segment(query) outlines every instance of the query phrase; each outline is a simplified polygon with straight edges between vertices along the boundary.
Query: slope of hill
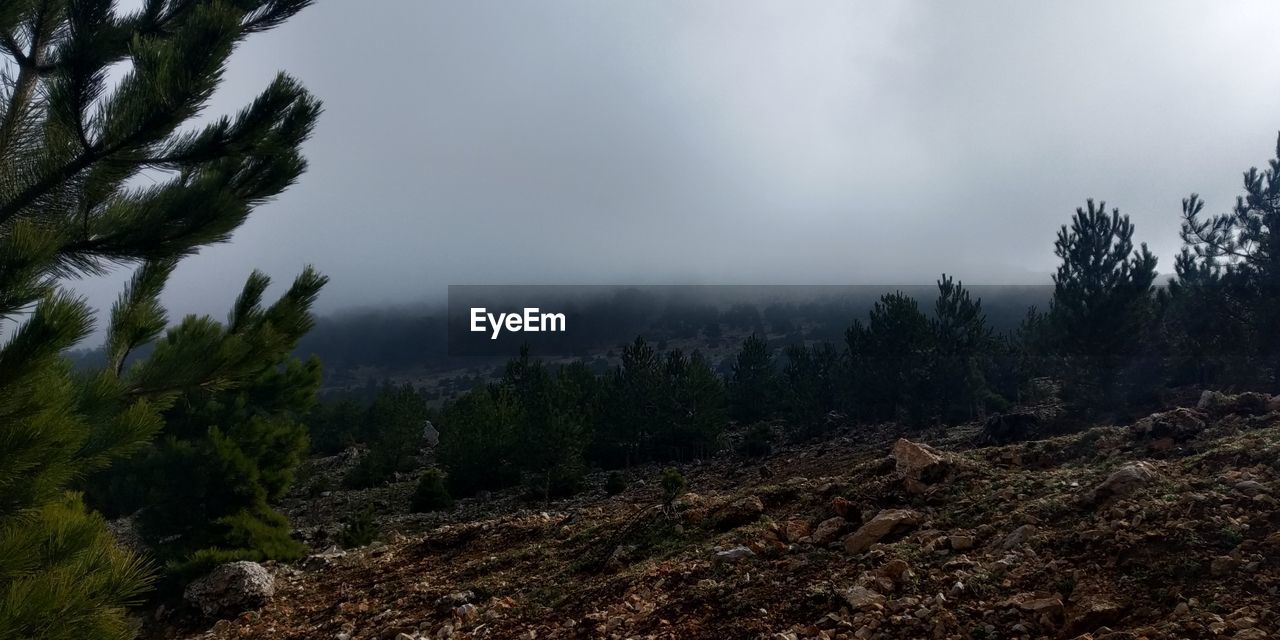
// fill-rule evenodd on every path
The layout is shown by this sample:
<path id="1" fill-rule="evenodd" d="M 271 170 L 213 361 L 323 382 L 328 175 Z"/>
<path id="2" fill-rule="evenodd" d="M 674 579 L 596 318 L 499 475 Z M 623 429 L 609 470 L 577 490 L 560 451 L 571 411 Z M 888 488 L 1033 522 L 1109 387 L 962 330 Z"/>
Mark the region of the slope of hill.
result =
<path id="1" fill-rule="evenodd" d="M 275 566 L 276 596 L 263 607 L 213 625 L 174 613 L 150 630 L 153 637 L 386 639 L 449 638 L 661 638 L 666 639 L 957 638 L 1219 638 L 1260 639 L 1280 636 L 1280 400 L 1257 395 L 1206 396 L 1197 408 L 1176 408 L 1125 426 L 1100 426 L 1079 433 L 1004 446 L 979 446 L 980 429 L 973 426 L 897 440 L 892 428 L 848 430 L 827 442 L 786 447 L 762 462 L 723 458 L 683 468 L 692 492 L 662 506 L 655 468 L 640 470 L 628 491 L 610 498 L 598 489 L 578 499 L 530 507 L 509 494 L 465 501 L 451 514 L 393 517 L 383 523 L 384 541 L 358 550 L 318 554 L 299 566 Z M 378 499 L 403 512 L 408 492 L 387 489 Z M 360 495 L 347 495 L 343 503 L 361 504 Z"/>

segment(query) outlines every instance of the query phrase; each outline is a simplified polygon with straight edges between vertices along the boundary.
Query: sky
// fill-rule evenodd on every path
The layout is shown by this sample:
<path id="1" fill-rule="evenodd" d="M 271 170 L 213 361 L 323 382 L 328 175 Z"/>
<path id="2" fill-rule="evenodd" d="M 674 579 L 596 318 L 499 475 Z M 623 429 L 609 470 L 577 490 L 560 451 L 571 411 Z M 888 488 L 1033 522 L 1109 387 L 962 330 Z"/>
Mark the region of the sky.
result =
<path id="1" fill-rule="evenodd" d="M 944 271 L 970 283 L 1045 283 L 1056 262 L 1051 249 L 1057 228 L 1090 196 L 1129 214 L 1167 272 L 1172 269 L 1182 197 L 1200 192 L 1210 212 L 1227 211 L 1240 191 L 1241 172 L 1273 157 L 1280 124 L 1280 2 L 1147 2 L 693 1 L 321 0 L 275 31 L 252 37 L 238 49 L 205 117 L 236 112 L 283 69 L 324 100 L 325 112 L 305 150 L 311 167 L 296 186 L 255 212 L 229 243 L 208 248 L 180 265 L 163 297 L 173 319 L 192 312 L 223 317 L 252 268 L 270 274 L 278 291 L 308 263 L 332 278 L 317 306 L 320 311 L 441 301 L 449 284 L 927 284 Z M 108 308 L 128 274 L 73 283 L 98 308 Z"/>

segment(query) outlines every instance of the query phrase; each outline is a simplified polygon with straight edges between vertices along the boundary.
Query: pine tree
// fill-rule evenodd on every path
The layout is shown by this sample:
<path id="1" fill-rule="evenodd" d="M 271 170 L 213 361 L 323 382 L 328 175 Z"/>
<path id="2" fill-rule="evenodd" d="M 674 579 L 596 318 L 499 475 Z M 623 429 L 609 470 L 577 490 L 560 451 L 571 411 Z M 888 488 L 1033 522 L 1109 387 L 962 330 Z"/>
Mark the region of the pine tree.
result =
<path id="1" fill-rule="evenodd" d="M 936 413 L 943 421 L 950 424 L 971 418 L 979 412 L 989 393 L 984 375 L 992 345 L 992 334 L 982 310 L 981 300 L 974 300 L 962 284 L 944 274 L 937 283 L 939 291 L 930 325 L 933 336 L 934 354 L 930 364 L 928 385 L 932 391 L 928 395 Z"/>
<path id="2" fill-rule="evenodd" d="M 1200 362 L 1216 363 L 1218 371 L 1199 370 L 1200 382 L 1214 381 L 1250 385 L 1260 381 L 1272 390 L 1280 389 L 1280 337 L 1275 327 L 1280 326 L 1280 195 L 1280 143 L 1278 139 L 1275 157 L 1264 171 L 1253 168 L 1244 173 L 1244 195 L 1239 197 L 1232 212 L 1202 218 L 1203 203 L 1195 193 L 1183 202 L 1182 238 L 1186 246 L 1175 264 L 1177 279 L 1171 283 L 1170 292 L 1177 307 L 1183 343 L 1205 356 Z M 1240 363 L 1254 363 L 1259 368 L 1254 371 L 1239 371 Z"/>
<path id="3" fill-rule="evenodd" d="M 230 53 L 245 37 L 277 26 L 310 3 L 306 0 L 206 1 L 149 0 L 136 12 L 119 15 L 110 0 L 15 0 L 0 9 L 0 55 L 5 56 L 6 81 L 0 86 L 0 318 L 15 323 L 0 349 L 0 638 L 129 638 L 124 609 L 147 585 L 143 564 L 112 545 L 99 516 L 89 513 L 69 487 L 78 479 L 143 446 L 164 424 L 162 416 L 185 391 L 233 387 L 254 374 L 248 352 L 258 346 L 231 341 L 205 353 L 215 340 L 197 333 L 210 328 L 197 320 L 178 327 L 191 338 L 161 342 L 147 361 L 126 368 L 130 352 L 160 336 L 167 321 L 157 296 L 177 261 L 206 245 L 226 240 L 254 208 L 291 185 L 306 166 L 298 149 L 313 127 L 320 107 L 295 80 L 282 75 L 236 117 L 218 119 L 200 129 L 178 130 L 199 112 L 217 86 Z M 110 368 L 83 376 L 74 375 L 61 354 L 91 333 L 92 319 L 86 304 L 60 290 L 61 278 L 101 274 L 117 265 L 141 265 L 108 326 Z M 107 71 L 122 65 L 130 69 L 117 81 Z M 145 174 L 146 186 L 131 186 Z"/>
<path id="4" fill-rule="evenodd" d="M 915 300 L 900 292 L 881 296 L 869 313 L 867 325 L 857 321 L 846 331 L 848 400 L 851 411 L 863 419 L 872 421 L 905 418 L 911 421 L 923 419 L 921 411 L 925 406 L 922 393 L 932 346 L 929 321 L 919 309 Z"/>
<path id="5" fill-rule="evenodd" d="M 1143 244 L 1135 250 L 1133 241 L 1134 225 L 1115 208 L 1109 215 L 1104 204 L 1089 200 L 1086 208 L 1078 208 L 1070 227 L 1064 225 L 1059 231 L 1054 253 L 1062 260 L 1053 278 L 1054 292 L 1048 315 L 1048 322 L 1055 351 L 1063 360 L 1063 372 L 1068 390 L 1077 400 L 1093 406 L 1113 406 L 1117 401 L 1131 397 L 1144 382 L 1137 376 L 1122 376 L 1122 367 L 1132 367 L 1145 351 L 1143 337 L 1152 317 L 1153 288 L 1157 259 Z"/>
<path id="6" fill-rule="evenodd" d="M 158 558 L 167 562 L 171 572 L 184 574 L 209 568 L 212 564 L 234 560 L 294 559 L 304 551 L 291 537 L 287 520 L 269 506 L 284 495 L 307 448 L 306 431 L 300 420 L 312 407 L 321 379 L 319 360 L 301 361 L 291 355 L 299 338 L 313 326 L 309 308 L 326 280 L 308 268 L 275 303 L 264 307 L 260 300 L 270 280 L 258 272 L 250 277 L 225 326 L 207 317 L 189 317 L 157 342 L 150 356 L 132 367 L 140 375 L 156 363 L 200 353 L 214 363 L 223 358 L 237 369 L 236 384 L 225 388 L 187 388 L 163 414 L 164 427 L 157 442 L 87 484 L 92 504 L 125 515 L 141 510 L 142 532 Z M 130 293 L 125 294 L 115 308 L 120 314 Z"/>
<path id="7" fill-rule="evenodd" d="M 744 423 L 752 422 L 766 418 L 776 409 L 779 390 L 779 381 L 772 353 L 765 339 L 754 333 L 744 340 L 732 368 L 732 373 L 728 386 L 730 413 L 737 420 Z"/>

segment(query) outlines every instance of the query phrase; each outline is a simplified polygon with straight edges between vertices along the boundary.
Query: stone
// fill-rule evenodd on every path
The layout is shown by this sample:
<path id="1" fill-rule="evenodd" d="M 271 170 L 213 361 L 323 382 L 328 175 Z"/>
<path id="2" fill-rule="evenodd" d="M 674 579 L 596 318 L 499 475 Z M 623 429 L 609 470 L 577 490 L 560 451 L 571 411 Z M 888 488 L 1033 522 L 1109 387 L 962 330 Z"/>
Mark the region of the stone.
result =
<path id="1" fill-rule="evenodd" d="M 846 526 L 846 521 L 842 518 L 838 517 L 834 517 L 823 521 L 814 529 L 810 536 L 812 543 L 816 545 L 826 545 L 835 541 Z"/>
<path id="2" fill-rule="evenodd" d="M 1193 438 L 1205 429 L 1207 416 L 1201 411 L 1185 408 L 1177 408 L 1169 411 L 1153 414 L 1136 422 L 1130 429 L 1136 437 L 1152 441 L 1151 448 L 1170 449 L 1174 443 L 1184 442 Z"/>
<path id="3" fill-rule="evenodd" d="M 1004 538 L 1001 544 L 1001 549 L 1010 550 L 1023 545 L 1036 534 L 1036 527 L 1030 524 L 1026 524 L 1017 528 Z"/>
<path id="4" fill-rule="evenodd" d="M 715 521 L 718 526 L 723 529 L 729 529 L 744 525 L 757 520 L 764 511 L 764 505 L 759 497 L 753 495 L 736 500 L 717 511 Z"/>
<path id="5" fill-rule="evenodd" d="M 844 591 L 842 595 L 851 608 L 857 611 L 861 611 L 869 609 L 878 609 L 882 607 L 885 600 L 884 596 L 873 590 L 860 586 L 854 586 Z"/>
<path id="6" fill-rule="evenodd" d="M 715 553 L 715 562 L 736 562 L 751 558 L 756 556 L 755 552 L 745 546 L 739 546 Z"/>
<path id="7" fill-rule="evenodd" d="M 808 521 L 792 519 L 786 522 L 783 528 L 784 537 L 787 542 L 796 543 L 802 539 L 810 536 L 812 531 Z"/>
<path id="8" fill-rule="evenodd" d="M 275 591 L 274 578 L 262 565 L 247 560 L 219 565 L 208 574 L 191 583 L 184 592 L 184 598 L 197 607 L 206 615 L 236 615 L 246 610 L 260 606 L 273 596 Z"/>
<path id="9" fill-rule="evenodd" d="M 1041 422 L 1040 416 L 1027 412 L 1013 412 L 1011 413 L 991 415 L 984 423 L 982 435 L 982 440 L 988 444 L 1002 445 L 1029 439 Z"/>
<path id="10" fill-rule="evenodd" d="M 1263 415 L 1273 410 L 1274 398 L 1268 394 L 1253 392 L 1248 392 L 1232 395 L 1207 390 L 1202 393 L 1196 408 L 1214 415 Z"/>
<path id="11" fill-rule="evenodd" d="M 1158 479 L 1160 474 L 1154 465 L 1145 461 L 1137 461 L 1125 465 L 1113 473 L 1089 494 L 1089 501 L 1096 504 L 1107 501 L 1112 498 L 1127 496 Z"/>
<path id="12" fill-rule="evenodd" d="M 836 496 L 832 502 L 832 507 L 836 515 L 846 520 L 854 520 L 860 518 L 859 513 L 854 504 L 850 501 L 842 497 Z"/>
<path id="13" fill-rule="evenodd" d="M 895 461 L 896 469 L 910 479 L 927 484 L 939 481 L 946 475 L 949 465 L 941 453 L 929 446 L 912 442 L 904 438 L 900 438 L 895 443 L 891 451 L 891 456 Z"/>
<path id="14" fill-rule="evenodd" d="M 920 525 L 924 520 L 924 516 L 916 511 L 902 509 L 887 509 L 881 511 L 844 540 L 844 547 L 847 553 L 860 553 L 889 535 L 913 528 Z"/>

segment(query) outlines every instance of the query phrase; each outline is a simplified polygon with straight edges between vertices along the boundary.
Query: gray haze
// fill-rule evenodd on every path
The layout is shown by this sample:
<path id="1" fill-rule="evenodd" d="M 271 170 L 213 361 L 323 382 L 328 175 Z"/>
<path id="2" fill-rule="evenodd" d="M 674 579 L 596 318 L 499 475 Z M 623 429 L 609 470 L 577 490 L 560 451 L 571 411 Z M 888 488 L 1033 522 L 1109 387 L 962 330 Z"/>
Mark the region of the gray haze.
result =
<path id="1" fill-rule="evenodd" d="M 307 262 L 333 277 L 319 309 L 440 300 L 449 283 L 927 283 L 944 270 L 970 282 L 1040 282 L 1052 270 L 1054 231 L 1090 196 L 1130 214 L 1167 271 L 1176 251 L 1180 200 L 1194 190 L 1207 198 L 1211 211 L 1227 210 L 1239 191 L 1240 172 L 1271 157 L 1280 123 L 1280 3 L 1270 2 L 864 2 L 692 2 L 321 0 L 286 26 L 250 40 L 239 50 L 209 114 L 234 113 L 283 68 L 301 79 L 325 101 L 326 113 L 306 150 L 312 167 L 297 186 L 257 212 L 229 244 L 208 249 L 180 266 L 165 297 L 172 316 L 210 312 L 221 318 L 251 268 L 266 270 L 281 286 Z M 96 306 L 110 305 L 124 276 L 78 284 Z"/>

